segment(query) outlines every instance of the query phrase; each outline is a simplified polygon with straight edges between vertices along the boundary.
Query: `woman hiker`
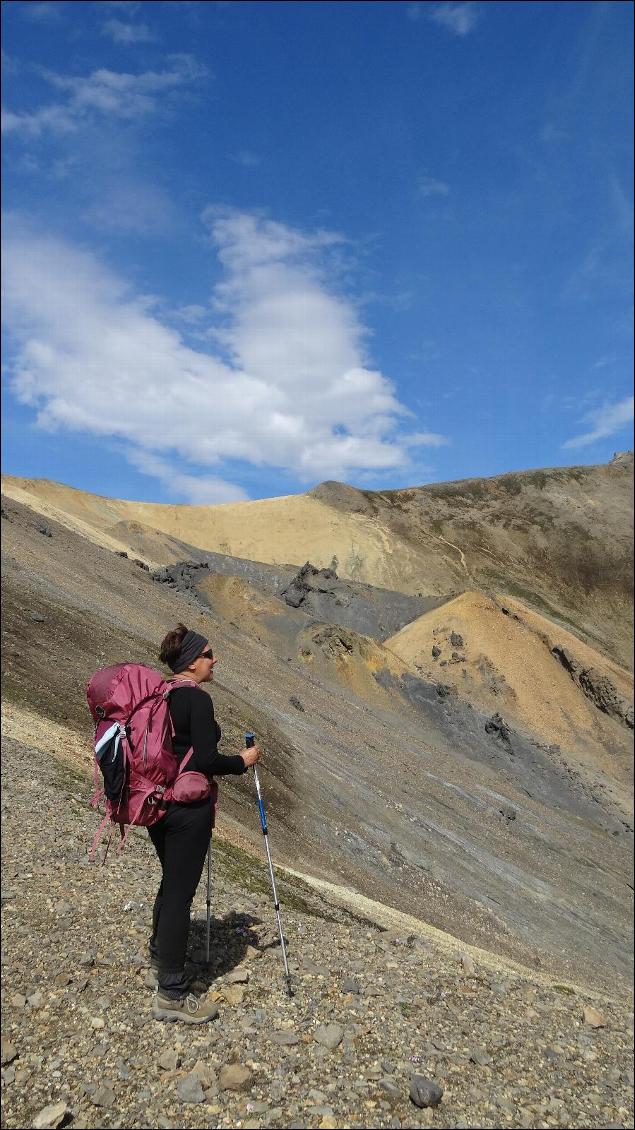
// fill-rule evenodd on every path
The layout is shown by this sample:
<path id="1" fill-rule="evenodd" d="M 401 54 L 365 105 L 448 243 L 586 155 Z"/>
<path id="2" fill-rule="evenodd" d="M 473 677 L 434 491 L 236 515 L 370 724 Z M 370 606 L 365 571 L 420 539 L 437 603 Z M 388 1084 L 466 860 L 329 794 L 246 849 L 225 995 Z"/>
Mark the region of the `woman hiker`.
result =
<path id="1" fill-rule="evenodd" d="M 151 964 L 158 976 L 157 991 L 151 1012 L 156 1019 L 201 1023 L 213 1018 L 217 1011 L 214 1005 L 189 993 L 189 980 L 185 973 L 185 962 L 190 923 L 191 904 L 201 877 L 213 827 L 213 797 L 187 804 L 171 801 L 164 816 L 148 830 L 162 866 L 162 878 L 153 909 L 153 929 L 150 945 Z M 201 683 L 212 683 L 215 659 L 206 637 L 180 624 L 163 639 L 159 659 L 173 671 L 173 689 L 169 697 L 169 708 L 174 728 L 173 747 L 179 764 L 190 749 L 194 751 L 186 766 L 188 771 L 204 774 L 209 780 L 215 775 L 241 774 L 261 759 L 260 747 L 247 748 L 235 756 L 222 756 L 216 747 L 222 732 L 216 722 L 211 698 L 199 688 Z"/>

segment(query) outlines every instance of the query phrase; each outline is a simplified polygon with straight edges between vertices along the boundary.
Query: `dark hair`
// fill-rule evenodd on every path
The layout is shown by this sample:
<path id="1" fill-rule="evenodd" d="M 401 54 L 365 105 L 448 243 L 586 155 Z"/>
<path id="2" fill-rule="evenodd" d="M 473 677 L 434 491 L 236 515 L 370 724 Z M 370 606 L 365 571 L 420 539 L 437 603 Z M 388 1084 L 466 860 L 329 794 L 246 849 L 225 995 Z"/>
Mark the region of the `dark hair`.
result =
<path id="1" fill-rule="evenodd" d="M 176 628 L 169 632 L 165 637 L 162 642 L 159 654 L 159 660 L 168 666 L 172 667 L 177 661 L 181 651 L 183 640 L 189 629 L 180 622 Z"/>

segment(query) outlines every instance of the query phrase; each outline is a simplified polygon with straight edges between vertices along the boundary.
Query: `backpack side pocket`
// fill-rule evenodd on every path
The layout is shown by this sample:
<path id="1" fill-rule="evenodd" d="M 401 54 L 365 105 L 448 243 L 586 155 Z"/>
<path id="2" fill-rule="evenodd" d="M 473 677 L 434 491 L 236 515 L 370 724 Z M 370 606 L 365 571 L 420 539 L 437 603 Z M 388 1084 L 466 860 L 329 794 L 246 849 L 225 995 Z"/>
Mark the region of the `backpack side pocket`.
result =
<path id="1" fill-rule="evenodd" d="M 178 775 L 172 787 L 172 801 L 185 804 L 197 802 L 208 798 L 211 794 L 211 785 L 209 780 L 205 775 L 198 772 L 183 772 Z"/>
<path id="2" fill-rule="evenodd" d="M 122 745 L 122 730 L 117 722 L 106 731 L 95 745 L 95 755 L 104 779 L 104 791 L 107 799 L 113 803 L 117 803 L 121 798 L 125 780 L 125 760 Z"/>

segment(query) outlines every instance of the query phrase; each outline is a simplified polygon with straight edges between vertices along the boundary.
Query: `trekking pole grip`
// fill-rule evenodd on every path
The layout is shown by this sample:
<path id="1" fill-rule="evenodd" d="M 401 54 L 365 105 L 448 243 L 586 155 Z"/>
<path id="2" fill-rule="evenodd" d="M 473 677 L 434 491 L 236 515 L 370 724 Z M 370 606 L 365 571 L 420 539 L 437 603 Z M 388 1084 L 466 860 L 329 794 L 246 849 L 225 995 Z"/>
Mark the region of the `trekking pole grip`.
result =
<path id="1" fill-rule="evenodd" d="M 265 812 L 261 792 L 259 778 L 256 765 L 253 766 L 254 776 L 257 792 L 261 826 L 264 835 L 267 836 L 268 830 Z M 255 745 L 256 737 L 255 732 L 249 731 L 245 733 L 245 748 L 251 748 Z"/>

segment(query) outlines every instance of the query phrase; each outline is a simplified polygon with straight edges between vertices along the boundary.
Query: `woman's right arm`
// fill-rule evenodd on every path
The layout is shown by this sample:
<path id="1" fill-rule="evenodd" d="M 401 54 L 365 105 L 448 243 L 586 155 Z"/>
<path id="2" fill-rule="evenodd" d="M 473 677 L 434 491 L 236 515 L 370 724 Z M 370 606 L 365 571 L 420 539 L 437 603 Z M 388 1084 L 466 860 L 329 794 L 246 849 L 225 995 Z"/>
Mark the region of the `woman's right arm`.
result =
<path id="1" fill-rule="evenodd" d="M 217 731 L 212 700 L 205 692 L 192 689 L 190 723 L 190 738 L 193 750 L 193 755 L 191 763 L 192 768 L 209 776 L 222 775 L 239 775 L 245 772 L 249 766 L 256 762 L 245 759 L 244 754 L 251 754 L 253 750 L 245 750 L 240 754 L 233 756 L 224 756 L 217 749 Z"/>

